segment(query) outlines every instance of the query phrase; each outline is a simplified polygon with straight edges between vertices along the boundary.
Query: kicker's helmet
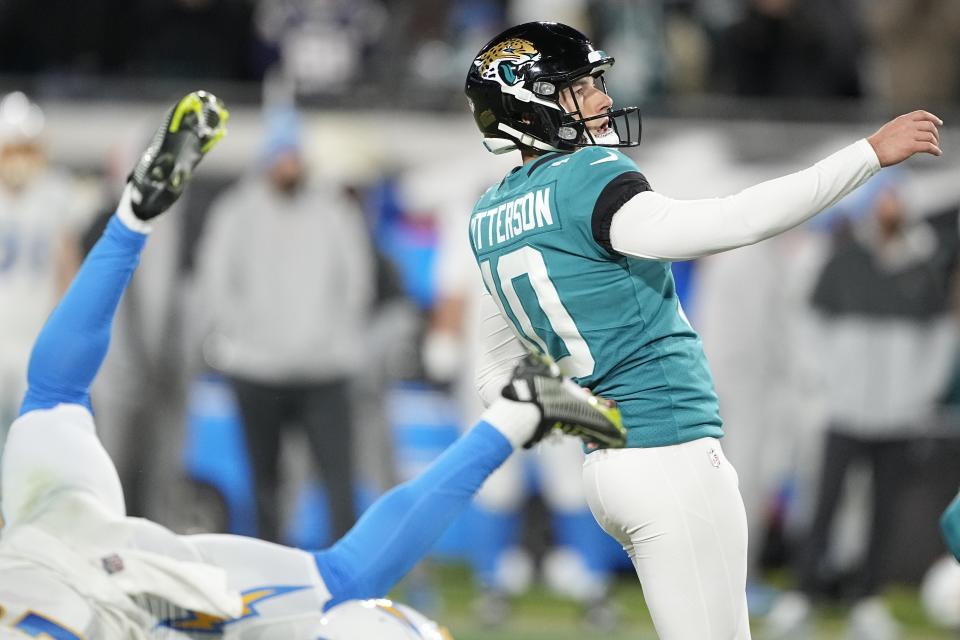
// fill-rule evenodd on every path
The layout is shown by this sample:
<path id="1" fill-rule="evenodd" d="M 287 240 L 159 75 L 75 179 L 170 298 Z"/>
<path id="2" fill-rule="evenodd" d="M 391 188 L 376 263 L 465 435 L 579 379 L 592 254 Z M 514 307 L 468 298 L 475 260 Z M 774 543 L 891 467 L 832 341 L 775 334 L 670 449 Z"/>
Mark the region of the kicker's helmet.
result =
<path id="1" fill-rule="evenodd" d="M 602 76 L 614 63 L 614 58 L 604 51 L 597 49 L 584 34 L 564 24 L 548 22 L 531 22 L 507 29 L 483 47 L 473 62 L 467 76 L 465 90 L 476 124 L 484 136 L 484 144 L 492 153 L 504 153 L 524 146 L 538 153 L 553 151 L 573 151 L 582 146 L 628 147 L 639 144 L 641 130 L 639 107 L 626 107 L 585 118 L 571 93 L 577 110 L 568 114 L 559 101 L 561 92 L 576 80 L 589 76 L 596 77 L 606 91 Z M 585 121 L 608 117 L 617 136 L 613 141 L 596 141 L 585 125 Z"/>
<path id="2" fill-rule="evenodd" d="M 328 611 L 320 622 L 320 633 L 317 640 L 454 640 L 448 631 L 410 607 L 384 599 L 372 599 L 370 600 L 350 600 L 337 605 Z"/>

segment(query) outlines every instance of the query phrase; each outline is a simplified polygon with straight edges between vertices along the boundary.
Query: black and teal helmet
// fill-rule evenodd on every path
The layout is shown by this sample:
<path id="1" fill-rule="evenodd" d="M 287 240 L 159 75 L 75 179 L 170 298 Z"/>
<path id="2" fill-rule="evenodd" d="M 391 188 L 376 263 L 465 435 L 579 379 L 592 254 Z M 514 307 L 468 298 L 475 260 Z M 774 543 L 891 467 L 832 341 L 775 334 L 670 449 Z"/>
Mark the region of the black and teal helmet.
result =
<path id="1" fill-rule="evenodd" d="M 583 146 L 631 147 L 639 144 L 641 129 L 639 107 L 627 107 L 584 118 L 574 95 L 575 111 L 568 114 L 559 102 L 560 92 L 577 80 L 587 76 L 597 78 L 606 92 L 602 74 L 613 66 L 614 58 L 604 51 L 596 48 L 584 34 L 564 24 L 549 22 L 531 22 L 507 29 L 483 47 L 471 65 L 466 80 L 465 90 L 476 124 L 483 134 L 485 146 L 494 153 L 502 153 L 523 147 L 536 154 L 553 151 L 573 151 Z M 595 140 L 584 122 L 607 117 L 618 137 L 612 142 Z"/>

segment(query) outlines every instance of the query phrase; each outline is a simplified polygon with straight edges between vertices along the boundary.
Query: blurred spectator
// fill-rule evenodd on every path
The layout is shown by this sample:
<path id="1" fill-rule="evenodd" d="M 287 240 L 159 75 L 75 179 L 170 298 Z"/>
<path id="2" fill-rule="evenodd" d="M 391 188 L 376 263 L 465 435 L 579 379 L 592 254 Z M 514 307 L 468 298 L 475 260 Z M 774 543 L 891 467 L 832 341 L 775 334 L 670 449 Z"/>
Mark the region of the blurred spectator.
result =
<path id="1" fill-rule="evenodd" d="M 418 5 L 418 10 L 409 10 L 409 28 L 401 31 L 404 36 L 400 42 L 393 42 L 393 51 L 400 53 L 404 50 L 411 50 L 410 61 L 414 78 L 420 85 L 430 87 L 442 86 L 456 90 L 458 95 L 462 89 L 464 70 L 468 68 L 478 50 L 495 34 L 504 27 L 504 3 L 497 0 L 454 0 L 450 2 L 427 0 L 410 5 Z M 409 33 L 417 34 L 413 42 L 405 36 Z M 387 81 L 387 76 L 381 75 L 382 81 Z"/>
<path id="2" fill-rule="evenodd" d="M 704 24 L 696 13 L 694 4 L 689 2 L 673 2 L 666 5 L 670 11 L 666 12 L 663 37 L 665 41 L 667 68 L 667 88 L 671 94 L 703 93 L 706 89 L 711 59 L 711 50 L 709 36 Z"/>
<path id="3" fill-rule="evenodd" d="M 960 3 L 955 0 L 872 0 L 861 4 L 870 39 L 874 50 L 873 70 L 878 93 L 897 109 L 936 108 L 953 104 L 960 96 Z"/>
<path id="4" fill-rule="evenodd" d="M 358 80 L 366 69 L 366 64 L 387 26 L 387 15 L 381 0 L 260 0 L 257 4 L 254 20 L 257 35 L 265 46 L 257 63 L 263 72 L 279 61 L 284 77 L 292 82 L 300 94 L 327 93 L 341 91 Z"/>
<path id="5" fill-rule="evenodd" d="M 212 321 L 204 352 L 209 363 L 231 378 L 241 410 L 253 469 L 259 536 L 269 540 L 279 539 L 278 495 L 280 442 L 284 426 L 291 421 L 303 429 L 326 488 L 333 538 L 341 536 L 354 522 L 353 410 L 351 400 L 351 379 L 364 363 L 365 330 L 374 294 L 374 264 L 362 214 L 356 205 L 333 186 L 309 180 L 302 156 L 300 122 L 291 108 L 268 112 L 260 172 L 243 179 L 214 204 L 198 260 L 202 302 Z"/>
<path id="6" fill-rule="evenodd" d="M 957 343 L 956 321 L 951 312 L 958 253 L 958 217 L 956 211 L 917 221 L 910 221 L 898 174 L 888 170 L 866 185 L 866 213 L 839 232 L 831 255 L 818 280 L 811 302 L 820 315 L 820 345 L 829 424 L 825 439 L 816 510 L 812 526 L 803 543 L 798 565 L 801 594 L 790 594 L 771 614 L 781 632 L 809 617 L 809 597 L 822 593 L 826 584 L 837 576 L 837 568 L 831 565 L 830 542 L 838 506 L 849 471 L 861 462 L 871 471 L 870 514 L 865 554 L 846 590 L 855 603 L 850 616 L 849 638 L 879 640 L 898 637 L 897 624 L 878 596 L 885 583 L 889 537 L 897 518 L 896 505 L 908 464 L 908 444 L 934 426 L 938 403 L 950 380 Z"/>
<path id="7" fill-rule="evenodd" d="M 723 32 L 718 40 L 715 58 L 719 88 L 741 96 L 764 97 L 858 97 L 861 92 L 858 71 L 859 35 L 847 2 L 824 3 L 793 0 L 750 0 L 745 16 Z"/>
<path id="8" fill-rule="evenodd" d="M 79 252 L 76 238 L 84 212 L 78 210 L 77 193 L 72 181 L 65 173 L 48 165 L 41 137 L 44 127 L 44 113 L 24 93 L 14 92 L 0 98 L 0 307 L 3 311 L 0 321 L 0 424 L 9 425 L 18 410 L 26 382 L 25 372 L 31 345 L 43 322 L 66 287 L 79 264 Z"/>

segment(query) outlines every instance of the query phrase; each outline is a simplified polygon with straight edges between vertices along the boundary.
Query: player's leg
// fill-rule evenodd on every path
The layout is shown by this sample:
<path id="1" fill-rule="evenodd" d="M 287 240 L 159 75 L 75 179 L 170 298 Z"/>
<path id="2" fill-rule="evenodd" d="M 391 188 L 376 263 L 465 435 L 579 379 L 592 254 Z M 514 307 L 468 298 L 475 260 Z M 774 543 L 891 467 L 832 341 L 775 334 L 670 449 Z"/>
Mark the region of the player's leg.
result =
<path id="1" fill-rule="evenodd" d="M 122 492 L 116 470 L 96 435 L 90 410 L 89 387 L 107 351 L 113 315 L 122 293 L 138 261 L 146 236 L 128 228 L 115 216 L 84 263 L 63 299 L 51 315 L 36 340 L 28 369 L 28 388 L 21 409 L 21 416 L 11 428 L 4 452 L 3 469 L 3 513 L 8 523 L 13 523 L 50 492 L 66 486 L 83 487 L 98 495 L 112 513 L 125 514 Z"/>
<path id="2" fill-rule="evenodd" d="M 854 601 L 847 623 L 847 637 L 881 640 L 900 637 L 902 633 L 899 624 L 881 595 L 888 580 L 885 570 L 888 565 L 886 561 L 894 548 L 890 543 L 890 533 L 895 530 L 898 514 L 896 497 L 903 482 L 903 470 L 908 467 L 909 446 L 910 440 L 906 438 L 893 438 L 889 440 L 865 442 L 872 468 L 870 525 L 866 533 L 866 555 L 855 577 L 851 595 Z"/>
<path id="3" fill-rule="evenodd" d="M 149 148 L 140 159 L 125 190 L 115 216 L 111 218 L 101 237 L 85 260 L 65 295 L 48 319 L 35 342 L 28 367 L 28 388 L 20 411 L 21 415 L 36 409 L 48 409 L 62 403 L 80 404 L 90 410 L 89 388 L 106 355 L 114 315 L 120 299 L 138 262 L 150 228 L 150 220 L 161 214 L 178 198 L 203 154 L 223 135 L 226 112 L 216 98 L 203 92 L 188 95 L 172 108 Z"/>
<path id="4" fill-rule="evenodd" d="M 419 476 L 393 489 L 372 505 L 348 534 L 331 548 L 316 554 L 318 567 L 333 596 L 332 605 L 347 599 L 381 597 L 421 559 L 454 519 L 463 511 L 486 478 L 518 447 L 532 444 L 555 426 L 591 439 L 590 433 L 597 434 L 597 439 L 615 441 L 623 435 L 618 415 L 603 407 L 581 390 L 562 380 L 556 367 L 546 369 L 525 362 L 515 370 L 513 382 L 507 388 L 516 399 L 500 398 L 484 412 L 479 423 L 452 445 Z"/>
<path id="5" fill-rule="evenodd" d="M 495 415 L 488 411 L 477 425 L 454 443 L 421 474 L 387 492 L 366 511 L 347 535 L 330 548 L 317 554 L 317 562 L 321 573 L 333 596 L 333 604 L 347 599 L 381 597 L 423 557 L 440 536 L 469 503 L 483 482 L 515 449 L 500 429 L 516 429 L 516 425 L 530 425 L 530 435 L 540 419 L 535 407 L 503 399 L 494 404 Z"/>
<path id="6" fill-rule="evenodd" d="M 251 537 L 225 534 L 200 534 L 181 536 L 203 561 L 225 569 L 229 588 L 245 593 L 252 589 L 272 587 L 276 585 L 308 586 L 317 587 L 323 584 L 312 553 Z M 326 598 L 314 605 L 319 608 Z"/>
<path id="7" fill-rule="evenodd" d="M 324 486 L 330 518 L 331 541 L 339 539 L 352 527 L 356 520 L 354 505 L 354 471 L 353 457 L 354 445 L 353 398 L 349 384 L 344 380 L 309 387 L 305 392 L 303 420 L 308 440 Z"/>
<path id="8" fill-rule="evenodd" d="M 815 508 L 811 524 L 801 546 L 796 568 L 801 592 L 810 597 L 819 590 L 823 582 L 823 571 L 835 518 L 843 496 L 847 474 L 853 462 L 865 454 L 865 449 L 859 440 L 831 427 L 827 432 L 824 444 Z"/>
<path id="9" fill-rule="evenodd" d="M 251 465 L 258 537 L 273 542 L 280 541 L 279 466 L 281 452 L 281 440 L 285 402 L 292 392 L 289 388 L 270 385 L 234 378 L 231 382 L 241 415 L 246 444 Z"/>
<path id="10" fill-rule="evenodd" d="M 737 473 L 723 456 L 718 440 L 707 438 L 668 447 L 598 451 L 587 456 L 584 472 L 588 501 L 601 526 L 622 543 L 635 565 L 657 633 L 662 640 L 685 640 L 691 638 L 742 640 L 750 638 L 745 592 L 747 555 L 746 517 L 737 486 Z"/>
<path id="11" fill-rule="evenodd" d="M 117 212 L 79 270 L 66 294 L 48 319 L 34 345 L 27 373 L 28 386 L 18 419 L 11 428 L 3 456 L 3 514 L 8 523 L 16 521 L 51 492 L 76 487 L 95 493 L 113 513 L 123 514 L 123 499 L 116 471 L 94 432 L 88 390 L 107 352 L 112 321 L 117 305 L 138 261 L 149 227 L 147 220 L 163 212 L 178 197 L 202 155 L 221 135 L 226 113 L 214 96 L 191 94 L 175 106 L 135 170 Z"/>

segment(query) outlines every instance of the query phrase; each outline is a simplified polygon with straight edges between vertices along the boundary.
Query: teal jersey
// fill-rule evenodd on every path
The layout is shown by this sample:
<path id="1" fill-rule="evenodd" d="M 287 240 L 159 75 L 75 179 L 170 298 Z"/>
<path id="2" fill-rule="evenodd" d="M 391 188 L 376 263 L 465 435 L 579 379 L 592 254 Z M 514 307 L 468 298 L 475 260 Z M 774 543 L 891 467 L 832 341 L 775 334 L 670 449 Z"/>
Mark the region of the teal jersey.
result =
<path id="1" fill-rule="evenodd" d="M 609 245 L 609 225 L 613 214 L 634 194 L 650 189 L 634 162 L 618 151 L 601 147 L 586 147 L 571 154 L 548 154 L 515 169 L 481 197 L 470 218 L 470 241 L 487 288 L 522 342 L 530 349 L 547 353 L 579 384 L 618 402 L 628 434 L 628 447 L 652 447 L 676 444 L 707 436 L 720 437 L 723 432 L 713 383 L 699 337 L 682 313 L 669 262 L 631 258 L 615 253 Z"/>

